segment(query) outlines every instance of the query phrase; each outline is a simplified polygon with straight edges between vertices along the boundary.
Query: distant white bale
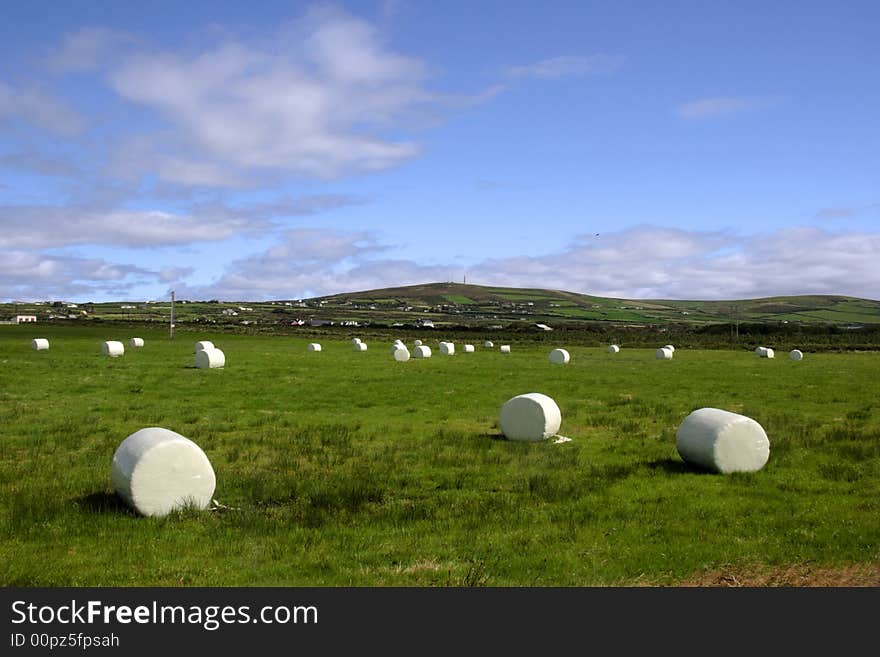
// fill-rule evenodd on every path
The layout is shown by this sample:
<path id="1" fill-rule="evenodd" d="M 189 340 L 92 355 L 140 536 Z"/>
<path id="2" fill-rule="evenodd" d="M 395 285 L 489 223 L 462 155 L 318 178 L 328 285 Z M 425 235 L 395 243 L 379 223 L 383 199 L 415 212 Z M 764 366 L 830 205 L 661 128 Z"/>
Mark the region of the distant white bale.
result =
<path id="1" fill-rule="evenodd" d="M 789 356 L 791 360 L 798 361 L 802 360 L 804 356 L 802 352 L 797 349 L 793 349 L 795 350 L 790 351 Z"/>
<path id="2" fill-rule="evenodd" d="M 466 353 L 473 353 L 475 350 L 474 345 L 468 344 L 464 344 L 463 347 L 463 352 Z"/>
<path id="3" fill-rule="evenodd" d="M 102 343 L 102 354 L 106 356 L 115 357 L 122 356 L 124 353 L 124 346 L 122 342 L 118 341 L 106 341 Z"/>
<path id="4" fill-rule="evenodd" d="M 503 353 L 510 353 L 511 349 L 509 345 L 501 345 L 500 348 L 500 352 Z"/>
<path id="5" fill-rule="evenodd" d="M 210 341 L 200 341 L 195 343 L 195 352 L 197 353 L 204 350 L 211 349 L 215 348 L 215 345 Z"/>
<path id="6" fill-rule="evenodd" d="M 765 357 L 768 358 L 773 358 L 775 357 L 775 353 L 773 349 L 771 348 L 767 348 L 765 352 Z"/>
<path id="7" fill-rule="evenodd" d="M 356 345 L 357 344 L 361 343 L 361 339 L 356 337 L 352 339 L 352 344 Z"/>
<path id="8" fill-rule="evenodd" d="M 422 346 L 422 341 L 418 339 L 417 338 L 414 342 L 414 346 L 419 347 L 417 346 Z"/>
<path id="9" fill-rule="evenodd" d="M 538 441 L 543 440 L 557 433 L 561 424 L 561 411 L 553 399 L 541 393 L 528 393 L 511 398 L 502 407 L 499 418 L 499 426 L 502 432 L 508 440 L 525 441 Z"/>
<path id="10" fill-rule="evenodd" d="M 619 352 L 621 348 L 617 345 L 610 345 L 607 349 L 608 353 L 610 353 L 614 354 Z"/>
<path id="11" fill-rule="evenodd" d="M 393 344 L 396 346 L 405 346 L 405 343 L 401 340 L 400 339 L 396 339 Z"/>
<path id="12" fill-rule="evenodd" d="M 675 348 L 673 345 L 669 344 L 668 344 L 663 347 L 663 348 L 667 349 L 674 353 L 675 352 Z"/>
<path id="13" fill-rule="evenodd" d="M 411 355 L 409 351 L 406 347 L 402 347 L 394 350 L 393 355 L 394 360 L 400 362 L 404 362 L 409 360 Z"/>
<path id="14" fill-rule="evenodd" d="M 766 351 L 766 347 L 760 346 L 755 349 L 754 353 L 760 357 L 764 357 Z"/>
<path id="15" fill-rule="evenodd" d="M 421 345 L 416 347 L 413 351 L 413 358 L 430 358 L 432 355 L 431 348 L 425 345 Z"/>
<path id="16" fill-rule="evenodd" d="M 757 355 L 762 358 L 774 358 L 775 354 L 772 348 L 760 347 L 756 351 Z"/>
<path id="17" fill-rule="evenodd" d="M 211 503 L 216 483 L 215 473 L 207 457 L 198 445 L 177 433 L 163 428 L 151 427 L 142 429 L 128 436 L 117 449 L 113 457 L 111 467 L 111 480 L 115 491 L 132 509 L 145 516 L 164 516 L 176 508 L 191 506 L 202 509 L 207 508 Z"/>
<path id="18" fill-rule="evenodd" d="M 31 348 L 34 350 L 49 350 L 49 343 L 48 339 L 38 338 L 36 339 L 32 339 L 31 344 Z"/>
<path id="19" fill-rule="evenodd" d="M 562 348 L 558 348 L 552 350 L 549 355 L 549 359 L 551 363 L 558 364 L 564 364 L 570 362 L 570 355 L 568 351 Z"/>
<path id="20" fill-rule="evenodd" d="M 195 356 L 195 367 L 204 369 L 219 368 L 223 368 L 225 365 L 225 355 L 223 351 L 215 348 L 198 351 Z"/>
<path id="21" fill-rule="evenodd" d="M 659 349 L 654 353 L 657 359 L 673 359 L 673 352 L 665 347 Z"/>
<path id="22" fill-rule="evenodd" d="M 144 345 L 144 341 L 142 338 L 134 337 L 130 339 L 129 343 L 132 348 L 136 348 L 145 346 Z"/>
<path id="23" fill-rule="evenodd" d="M 682 459 L 689 463 L 722 473 L 741 472 L 753 472 L 761 469 L 769 459 L 770 444 L 767 436 L 761 425 L 749 417 L 715 408 L 701 408 L 688 415 L 679 427 L 676 436 L 676 448 Z"/>
<path id="24" fill-rule="evenodd" d="M 440 353 L 444 355 L 454 355 L 455 349 L 454 343 L 448 342 L 441 342 L 440 347 Z"/>
<path id="25" fill-rule="evenodd" d="M 367 351 L 367 344 L 363 342 L 358 342 L 354 344 L 354 351 L 359 352 L 363 352 Z"/>
<path id="26" fill-rule="evenodd" d="M 322 347 L 321 344 L 317 343 L 311 343 L 307 345 L 307 350 L 311 352 L 318 352 L 322 351 Z"/>
<path id="27" fill-rule="evenodd" d="M 484 342 L 484 347 L 487 348 L 492 348 L 494 347 L 494 343 L 492 341 L 488 341 L 488 340 Z"/>

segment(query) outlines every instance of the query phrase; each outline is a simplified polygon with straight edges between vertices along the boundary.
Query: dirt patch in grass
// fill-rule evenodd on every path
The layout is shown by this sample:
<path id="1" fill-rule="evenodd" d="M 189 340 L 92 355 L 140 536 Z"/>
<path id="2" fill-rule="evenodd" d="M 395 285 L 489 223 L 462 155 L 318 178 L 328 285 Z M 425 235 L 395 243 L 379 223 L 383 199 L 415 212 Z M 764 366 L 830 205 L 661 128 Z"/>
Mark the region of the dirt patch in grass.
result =
<path id="1" fill-rule="evenodd" d="M 821 566 L 809 564 L 799 564 L 782 567 L 759 566 L 746 568 L 725 569 L 700 573 L 682 582 L 679 586 L 688 587 L 873 587 L 880 586 L 880 561 L 877 562 L 839 566 Z"/>

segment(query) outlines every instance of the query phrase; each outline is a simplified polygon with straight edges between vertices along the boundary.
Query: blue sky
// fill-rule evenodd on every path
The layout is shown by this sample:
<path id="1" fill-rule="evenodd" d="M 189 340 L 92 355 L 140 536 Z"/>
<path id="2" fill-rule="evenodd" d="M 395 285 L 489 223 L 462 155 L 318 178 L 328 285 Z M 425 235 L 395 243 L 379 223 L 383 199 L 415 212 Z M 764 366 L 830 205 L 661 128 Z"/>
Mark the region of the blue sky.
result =
<path id="1" fill-rule="evenodd" d="M 242 2 L 51 2 L 5 3 L 0 47 L 0 300 L 135 300 L 168 298 L 245 300 L 284 299 L 436 281 L 549 288 L 624 298 L 726 299 L 789 294 L 845 294 L 880 299 L 880 4 L 873 2 L 421 2 L 400 0 L 344 3 Z"/>

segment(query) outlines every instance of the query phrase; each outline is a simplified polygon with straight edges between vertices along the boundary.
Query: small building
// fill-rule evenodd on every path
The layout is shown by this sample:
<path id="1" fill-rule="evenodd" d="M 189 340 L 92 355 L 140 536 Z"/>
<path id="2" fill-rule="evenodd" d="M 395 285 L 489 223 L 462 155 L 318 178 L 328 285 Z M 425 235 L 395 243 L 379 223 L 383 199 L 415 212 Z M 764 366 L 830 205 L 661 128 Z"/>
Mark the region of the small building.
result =
<path id="1" fill-rule="evenodd" d="M 37 317 L 33 315 L 16 315 L 14 321 L 15 324 L 30 323 L 37 323 Z"/>

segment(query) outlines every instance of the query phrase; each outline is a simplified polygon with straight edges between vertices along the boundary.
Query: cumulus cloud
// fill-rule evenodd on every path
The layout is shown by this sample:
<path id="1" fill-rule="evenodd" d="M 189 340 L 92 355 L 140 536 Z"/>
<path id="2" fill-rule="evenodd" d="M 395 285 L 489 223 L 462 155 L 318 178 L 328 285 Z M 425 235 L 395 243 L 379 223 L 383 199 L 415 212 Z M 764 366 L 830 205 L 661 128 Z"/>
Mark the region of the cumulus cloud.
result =
<path id="1" fill-rule="evenodd" d="M 747 112 L 766 108 L 773 104 L 773 99 L 758 97 L 711 97 L 689 101 L 677 107 L 675 111 L 679 117 L 687 119 L 708 119 Z"/>
<path id="2" fill-rule="evenodd" d="M 560 56 L 543 60 L 533 64 L 510 67 L 507 71 L 508 77 L 517 78 L 556 79 L 566 77 L 606 74 L 614 73 L 623 65 L 625 58 L 621 56 L 602 54 L 596 54 L 589 56 Z"/>
<path id="3" fill-rule="evenodd" d="M 467 267 L 467 279 L 474 284 L 548 288 L 620 298 L 691 299 L 727 299 L 806 294 L 839 294 L 875 298 L 880 287 L 880 233 L 835 233 L 811 227 L 790 228 L 763 235 L 742 236 L 726 232 L 703 232 L 644 226 L 619 232 L 579 238 L 561 253 L 488 259 Z M 381 259 L 379 246 L 367 236 L 314 230 L 289 234 L 282 243 L 260 255 L 238 261 L 213 285 L 187 291 L 196 298 L 256 299 L 300 297 L 446 280 L 450 271 L 461 271 L 461 265 L 422 265 L 413 261 Z"/>
<path id="4" fill-rule="evenodd" d="M 56 73 L 86 72 L 103 67 L 111 63 L 113 57 L 118 57 L 120 48 L 136 43 L 136 37 L 126 32 L 97 26 L 83 28 L 66 36 L 60 48 L 46 59 L 46 63 L 49 69 Z"/>
<path id="5" fill-rule="evenodd" d="M 180 245 L 198 242 L 222 240 L 241 233 L 253 233 L 268 229 L 269 224 L 250 218 L 240 218 L 229 213 L 221 216 L 204 211 L 196 215 L 180 215 L 159 211 L 148 211 L 117 209 L 113 210 L 42 206 L 0 206 L 0 248 L 13 249 L 42 249 L 86 244 L 123 246 L 135 248 Z"/>
<path id="6" fill-rule="evenodd" d="M 225 186 L 262 173 L 279 173 L 331 179 L 347 173 L 376 171 L 393 167 L 419 153 L 418 145 L 396 134 L 395 122 L 431 96 L 423 87 L 425 68 L 420 61 L 390 51 L 372 24 L 340 11 L 314 10 L 303 19 L 284 27 L 274 40 L 250 44 L 227 37 L 200 53 L 166 52 L 132 55 L 111 73 L 112 86 L 124 100 L 152 110 L 171 126 L 171 132 L 151 140 L 147 164 L 155 168 L 161 179 L 196 184 Z"/>
<path id="7" fill-rule="evenodd" d="M 5 118 L 25 121 L 63 137 L 71 137 L 79 134 L 86 128 L 86 121 L 82 116 L 59 99 L 35 86 L 13 86 L 0 81 L 0 120 Z"/>

